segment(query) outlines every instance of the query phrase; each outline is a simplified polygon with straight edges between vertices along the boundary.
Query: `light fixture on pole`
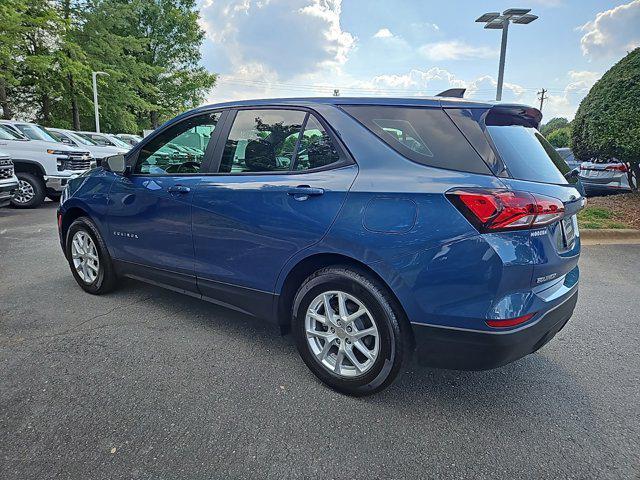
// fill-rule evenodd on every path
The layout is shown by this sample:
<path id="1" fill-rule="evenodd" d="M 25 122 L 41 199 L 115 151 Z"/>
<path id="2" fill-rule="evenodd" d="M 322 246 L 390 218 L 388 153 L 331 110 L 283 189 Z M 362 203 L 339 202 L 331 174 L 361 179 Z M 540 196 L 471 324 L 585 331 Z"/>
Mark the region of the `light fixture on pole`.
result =
<path id="1" fill-rule="evenodd" d="M 511 8 L 506 10 L 501 14 L 498 12 L 489 12 L 482 15 L 475 22 L 485 23 L 484 29 L 502 29 L 502 35 L 500 57 L 496 98 L 497 102 L 501 100 L 502 96 L 505 60 L 507 41 L 509 23 L 520 24 L 526 24 L 530 23 L 539 17 L 530 13 L 530 9 Z"/>
<path id="2" fill-rule="evenodd" d="M 98 98 L 97 87 L 97 76 L 100 75 L 109 76 L 109 74 L 105 72 L 99 71 L 92 71 L 93 93 L 94 100 L 95 118 L 95 128 L 97 133 L 100 133 L 99 114 Z"/>

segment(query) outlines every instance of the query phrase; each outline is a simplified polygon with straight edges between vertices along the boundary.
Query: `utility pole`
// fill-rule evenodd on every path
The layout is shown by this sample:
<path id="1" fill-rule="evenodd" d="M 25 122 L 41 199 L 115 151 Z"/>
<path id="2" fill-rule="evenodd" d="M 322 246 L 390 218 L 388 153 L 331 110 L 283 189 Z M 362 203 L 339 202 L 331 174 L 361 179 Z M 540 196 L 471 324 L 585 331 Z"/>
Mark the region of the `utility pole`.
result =
<path id="1" fill-rule="evenodd" d="M 540 100 L 540 110 L 542 113 L 542 111 L 544 100 L 548 98 L 546 95 L 547 91 L 545 88 L 542 88 L 541 91 L 537 92 L 539 100 Z"/>

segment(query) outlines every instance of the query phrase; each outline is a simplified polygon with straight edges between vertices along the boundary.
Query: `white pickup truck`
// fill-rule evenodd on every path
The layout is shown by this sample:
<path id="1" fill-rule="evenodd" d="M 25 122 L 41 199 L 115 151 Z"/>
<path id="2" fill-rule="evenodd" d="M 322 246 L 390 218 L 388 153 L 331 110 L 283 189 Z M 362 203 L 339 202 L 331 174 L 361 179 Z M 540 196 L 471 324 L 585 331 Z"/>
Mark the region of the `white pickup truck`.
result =
<path id="1" fill-rule="evenodd" d="M 19 185 L 11 201 L 12 205 L 18 208 L 35 208 L 41 205 L 47 197 L 53 200 L 58 200 L 68 181 L 95 166 L 95 161 L 88 151 L 76 148 L 57 142 L 41 127 L 33 123 L 4 120 L 0 120 L 0 149 L 12 157 Z M 24 131 L 28 131 L 31 135 L 26 135 Z"/>

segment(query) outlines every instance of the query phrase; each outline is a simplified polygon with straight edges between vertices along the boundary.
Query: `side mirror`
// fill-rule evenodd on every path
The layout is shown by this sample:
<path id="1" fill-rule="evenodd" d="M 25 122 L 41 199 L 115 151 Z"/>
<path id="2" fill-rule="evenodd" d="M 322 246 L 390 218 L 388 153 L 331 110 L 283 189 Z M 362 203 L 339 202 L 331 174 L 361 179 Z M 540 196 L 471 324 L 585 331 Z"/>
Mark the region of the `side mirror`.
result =
<path id="1" fill-rule="evenodd" d="M 125 160 L 125 156 L 121 154 L 117 154 L 106 158 L 102 163 L 106 170 L 110 171 L 117 174 L 124 175 L 128 174 L 130 169 Z"/>

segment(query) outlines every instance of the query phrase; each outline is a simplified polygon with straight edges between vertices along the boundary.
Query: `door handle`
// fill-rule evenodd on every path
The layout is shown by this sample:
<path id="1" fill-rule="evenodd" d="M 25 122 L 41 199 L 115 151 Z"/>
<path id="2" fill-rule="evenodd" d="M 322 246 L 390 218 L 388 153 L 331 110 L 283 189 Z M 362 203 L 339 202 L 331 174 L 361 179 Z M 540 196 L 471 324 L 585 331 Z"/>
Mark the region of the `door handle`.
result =
<path id="1" fill-rule="evenodd" d="M 168 192 L 170 193 L 174 193 L 185 194 L 190 192 L 190 188 L 185 186 L 179 185 L 175 185 L 168 188 Z"/>
<path id="2" fill-rule="evenodd" d="M 295 200 L 302 201 L 307 200 L 311 196 L 319 196 L 324 194 L 324 189 L 320 188 L 316 188 L 305 185 L 290 188 L 287 192 L 288 195 L 293 196 Z"/>

